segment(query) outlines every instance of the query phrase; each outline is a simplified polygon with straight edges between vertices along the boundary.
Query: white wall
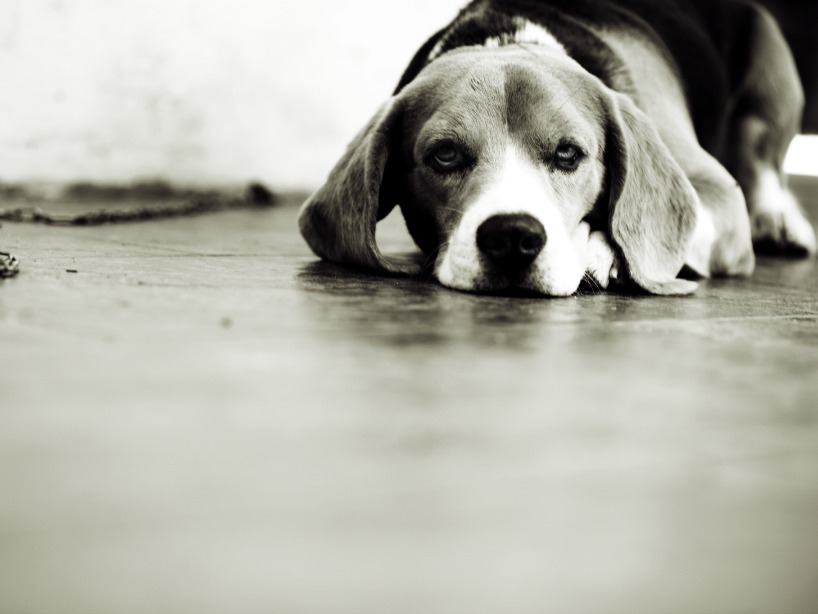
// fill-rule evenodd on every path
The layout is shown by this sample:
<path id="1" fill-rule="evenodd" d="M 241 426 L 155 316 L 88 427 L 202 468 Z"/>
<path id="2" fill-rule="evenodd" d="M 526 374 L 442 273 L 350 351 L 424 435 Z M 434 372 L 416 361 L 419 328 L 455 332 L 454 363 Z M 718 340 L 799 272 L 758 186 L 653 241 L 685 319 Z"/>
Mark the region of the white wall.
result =
<path id="1" fill-rule="evenodd" d="M 415 50 L 430 34 L 450 20 L 466 0 L 32 0 L 0 0 L 0 183 L 94 181 L 106 183 L 158 178 L 180 183 L 204 185 L 243 183 L 257 178 L 276 188 L 315 187 L 320 183 L 349 140 L 390 93 Z M 818 155 L 813 150 L 798 168 L 818 171 Z"/>
<path id="2" fill-rule="evenodd" d="M 313 187 L 323 179 L 345 145 L 395 86 L 401 72 L 421 42 L 454 16 L 464 0 L 343 0 L 0 0 L 0 182 L 79 181 L 121 182 L 154 177 L 202 185 L 262 180 L 276 187 Z"/>

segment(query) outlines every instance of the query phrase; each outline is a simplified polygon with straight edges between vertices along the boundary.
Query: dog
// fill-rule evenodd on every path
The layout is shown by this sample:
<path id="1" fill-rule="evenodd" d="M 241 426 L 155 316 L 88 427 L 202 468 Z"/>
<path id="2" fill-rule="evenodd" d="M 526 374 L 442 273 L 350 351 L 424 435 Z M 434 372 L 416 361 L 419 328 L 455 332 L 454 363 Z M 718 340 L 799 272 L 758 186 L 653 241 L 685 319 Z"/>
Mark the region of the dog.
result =
<path id="1" fill-rule="evenodd" d="M 383 256 L 375 242 L 375 225 L 398 204 L 412 238 L 427 257 L 426 267 L 442 285 L 459 290 L 484 293 L 519 291 L 548 296 L 574 295 L 583 281 L 601 289 L 621 287 L 658 295 L 683 295 L 695 291 L 697 278 L 751 274 L 755 264 L 754 245 L 808 256 L 816 253 L 816 234 L 786 185 L 781 166 L 789 144 L 800 125 L 804 96 L 792 55 L 775 21 L 763 7 L 738 0 L 474 0 L 418 50 L 390 97 L 352 142 L 323 185 L 301 206 L 299 229 L 314 253 L 327 260 L 388 273 L 419 273 L 419 266 Z"/>

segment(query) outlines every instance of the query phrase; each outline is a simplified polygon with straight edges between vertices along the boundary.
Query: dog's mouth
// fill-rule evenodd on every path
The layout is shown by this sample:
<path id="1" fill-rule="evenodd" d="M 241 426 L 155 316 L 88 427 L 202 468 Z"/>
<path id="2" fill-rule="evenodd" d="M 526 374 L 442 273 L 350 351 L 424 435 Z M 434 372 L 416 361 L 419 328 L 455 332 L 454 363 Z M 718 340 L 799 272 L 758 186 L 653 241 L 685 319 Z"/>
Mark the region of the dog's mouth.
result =
<path id="1" fill-rule="evenodd" d="M 539 291 L 533 289 L 520 286 L 509 286 L 504 288 L 481 290 L 473 292 L 480 295 L 504 298 L 542 299 L 554 298 L 554 297 Z"/>
<path id="2" fill-rule="evenodd" d="M 534 296 L 541 296 L 544 294 L 536 290 L 536 284 L 532 283 L 532 271 L 529 267 L 521 271 L 507 271 L 497 270 L 489 264 L 485 264 L 483 268 L 483 276 L 485 280 L 485 285 L 489 288 L 488 292 L 493 293 L 502 293 L 505 295 L 528 293 Z"/>
<path id="3" fill-rule="evenodd" d="M 483 263 L 480 275 L 476 278 L 472 287 L 465 291 L 475 294 L 486 296 L 523 298 L 552 298 L 555 296 L 542 288 L 536 277 L 536 271 L 534 267 L 512 272 L 499 270 L 489 263 Z"/>

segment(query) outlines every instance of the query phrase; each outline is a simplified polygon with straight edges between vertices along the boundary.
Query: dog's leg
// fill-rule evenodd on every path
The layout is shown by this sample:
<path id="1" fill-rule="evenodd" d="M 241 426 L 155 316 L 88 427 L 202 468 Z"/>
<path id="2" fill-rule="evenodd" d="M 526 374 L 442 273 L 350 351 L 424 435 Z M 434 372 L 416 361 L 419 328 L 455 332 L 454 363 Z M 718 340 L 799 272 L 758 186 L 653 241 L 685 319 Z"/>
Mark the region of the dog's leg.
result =
<path id="1" fill-rule="evenodd" d="M 574 238 L 583 243 L 586 266 L 586 278 L 600 289 L 605 289 L 622 281 L 622 275 L 625 269 L 617 252 L 604 232 L 600 231 L 591 231 L 588 223 L 583 221 Z"/>
<path id="2" fill-rule="evenodd" d="M 753 239 L 757 248 L 791 253 L 814 254 L 817 250 L 815 233 L 786 184 L 786 178 L 783 173 L 783 161 L 791 140 L 799 128 L 804 101 L 804 97 L 792 55 L 776 23 L 765 10 L 750 6 L 751 35 L 748 39 L 750 48 L 742 56 L 748 58 L 740 89 L 736 94 L 734 111 L 730 121 L 725 162 L 728 169 L 737 179 L 745 194 L 751 222 Z"/>
<path id="3" fill-rule="evenodd" d="M 736 181 L 719 162 L 700 148 L 695 157 L 696 163 L 688 167 L 688 177 L 698 196 L 697 223 L 689 245 L 685 265 L 703 277 L 714 275 L 749 275 L 753 271 L 755 262 L 750 227 L 744 195 Z"/>
<path id="4" fill-rule="evenodd" d="M 780 151 L 771 155 L 767 153 L 772 139 L 771 134 L 777 129 L 759 118 L 750 116 L 742 118 L 737 124 L 736 132 L 739 136 L 736 142 L 743 143 L 742 149 L 747 153 L 735 172 L 746 195 L 752 226 L 753 240 L 759 251 L 812 255 L 818 251 L 815 233 L 793 194 L 787 188 L 781 162 L 787 147 L 777 147 Z"/>

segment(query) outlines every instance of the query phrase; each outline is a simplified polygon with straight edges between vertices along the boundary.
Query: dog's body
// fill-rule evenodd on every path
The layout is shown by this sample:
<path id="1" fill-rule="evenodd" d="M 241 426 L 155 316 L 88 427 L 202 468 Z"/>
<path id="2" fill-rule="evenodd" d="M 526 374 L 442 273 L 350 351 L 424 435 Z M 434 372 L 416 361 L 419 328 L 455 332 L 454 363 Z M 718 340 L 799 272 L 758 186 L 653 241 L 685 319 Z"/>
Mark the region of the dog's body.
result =
<path id="1" fill-rule="evenodd" d="M 382 256 L 375 243 L 375 224 L 398 203 L 414 240 L 430 257 L 434 274 L 444 286 L 486 292 L 517 287 L 553 297 L 573 294 L 584 277 L 603 288 L 612 280 L 635 282 L 641 289 L 660 294 L 690 293 L 697 284 L 675 278 L 684 265 L 700 276 L 749 274 L 754 268 L 753 242 L 771 244 L 780 250 L 816 253 L 815 234 L 785 186 L 781 167 L 789 143 L 799 127 L 804 98 L 791 55 L 774 21 L 758 6 L 735 0 L 475 0 L 418 51 L 391 98 L 351 144 L 325 184 L 303 206 L 299 220 L 302 233 L 315 252 L 326 259 L 395 273 L 410 270 Z"/>

